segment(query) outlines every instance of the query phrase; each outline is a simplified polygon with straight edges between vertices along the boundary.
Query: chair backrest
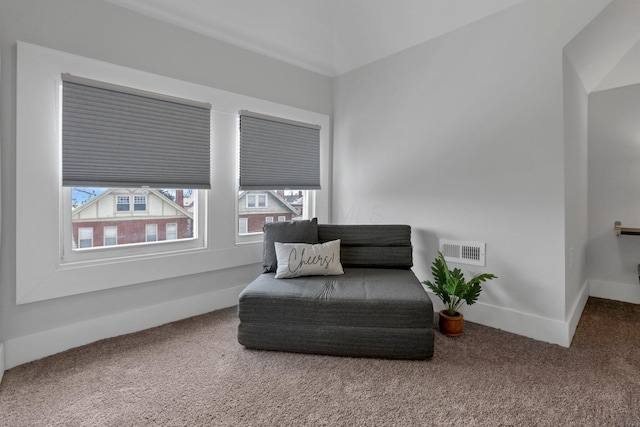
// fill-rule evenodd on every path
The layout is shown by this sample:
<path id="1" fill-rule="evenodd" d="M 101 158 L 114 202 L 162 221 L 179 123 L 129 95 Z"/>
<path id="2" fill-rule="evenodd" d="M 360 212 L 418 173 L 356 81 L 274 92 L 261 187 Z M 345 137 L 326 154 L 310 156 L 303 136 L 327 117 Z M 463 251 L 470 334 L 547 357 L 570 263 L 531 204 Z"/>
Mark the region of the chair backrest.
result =
<path id="1" fill-rule="evenodd" d="M 318 242 L 322 243 L 333 240 L 341 239 L 340 261 L 343 267 L 397 268 L 408 269 L 413 266 L 412 258 L 411 227 L 407 225 L 344 225 L 318 224 Z"/>

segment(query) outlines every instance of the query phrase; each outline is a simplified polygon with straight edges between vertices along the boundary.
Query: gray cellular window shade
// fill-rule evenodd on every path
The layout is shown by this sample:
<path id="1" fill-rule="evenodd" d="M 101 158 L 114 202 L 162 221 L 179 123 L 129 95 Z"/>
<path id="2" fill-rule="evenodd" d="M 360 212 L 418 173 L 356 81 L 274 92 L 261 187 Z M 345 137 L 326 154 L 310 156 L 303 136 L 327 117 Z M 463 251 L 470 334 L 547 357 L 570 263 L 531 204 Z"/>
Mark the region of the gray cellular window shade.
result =
<path id="1" fill-rule="evenodd" d="M 62 137 L 62 174 L 64 186 L 99 187 L 203 188 L 210 189 L 210 104 L 171 97 L 63 74 Z"/>
<path id="2" fill-rule="evenodd" d="M 293 121 L 246 111 L 240 111 L 240 190 L 313 189 L 320 189 L 320 145 L 319 140 L 320 126 Z"/>

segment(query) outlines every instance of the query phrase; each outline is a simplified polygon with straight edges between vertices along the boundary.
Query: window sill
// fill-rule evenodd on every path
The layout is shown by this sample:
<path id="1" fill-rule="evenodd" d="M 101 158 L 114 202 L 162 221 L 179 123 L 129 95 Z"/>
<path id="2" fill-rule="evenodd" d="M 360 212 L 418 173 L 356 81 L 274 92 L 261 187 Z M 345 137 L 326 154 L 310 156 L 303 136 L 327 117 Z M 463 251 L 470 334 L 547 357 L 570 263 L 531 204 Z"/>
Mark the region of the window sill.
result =
<path id="1" fill-rule="evenodd" d="M 23 274 L 17 277 L 18 284 L 16 299 L 17 305 L 78 294 L 155 281 L 260 263 L 262 259 L 262 245 L 243 245 L 237 247 L 217 250 L 205 249 L 195 249 L 143 257 L 122 258 L 115 260 L 100 260 L 62 264 L 49 271 L 45 269 L 23 268 L 17 269 Z"/>

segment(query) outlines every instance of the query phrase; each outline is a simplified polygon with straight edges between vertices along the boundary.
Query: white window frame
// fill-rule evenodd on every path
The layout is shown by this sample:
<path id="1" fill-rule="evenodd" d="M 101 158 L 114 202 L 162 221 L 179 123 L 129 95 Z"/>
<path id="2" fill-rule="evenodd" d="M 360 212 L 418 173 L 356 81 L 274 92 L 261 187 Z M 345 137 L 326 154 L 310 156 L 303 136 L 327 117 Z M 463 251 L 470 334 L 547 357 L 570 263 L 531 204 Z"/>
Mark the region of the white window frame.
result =
<path id="1" fill-rule="evenodd" d="M 157 242 L 159 241 L 158 234 L 158 225 L 156 224 L 145 224 L 145 242 Z M 155 237 L 151 240 L 150 241 L 150 236 L 151 236 Z M 152 230 L 151 232 L 149 231 Z"/>
<path id="2" fill-rule="evenodd" d="M 133 211 L 136 212 L 146 212 L 148 209 L 148 200 L 147 195 L 134 195 L 133 198 Z M 136 207 L 137 205 L 141 205 L 143 204 L 144 205 L 144 209 L 137 209 Z M 135 202 L 137 201 L 135 200 L 140 199 L 144 200 L 144 203 Z"/>
<path id="3" fill-rule="evenodd" d="M 150 257 L 173 252 L 180 253 L 186 250 L 197 250 L 205 248 L 207 240 L 206 207 L 208 200 L 206 190 L 196 190 L 196 203 L 197 209 L 194 213 L 193 225 L 195 238 L 188 238 L 175 240 L 148 242 L 125 244 L 93 247 L 91 251 L 84 250 L 80 251 L 75 250 L 68 242 L 72 242 L 71 232 L 73 227 L 71 217 L 72 213 L 71 200 L 71 187 L 61 187 L 62 223 L 60 229 L 61 234 L 60 255 L 60 264 L 72 266 L 76 263 L 100 263 L 105 260 L 113 261 L 119 259 L 128 260 L 132 257 Z M 130 215 L 133 211 L 116 211 L 115 216 Z"/>
<path id="4" fill-rule="evenodd" d="M 278 216 L 278 222 L 285 222 L 287 221 L 286 216 Z"/>
<path id="5" fill-rule="evenodd" d="M 92 248 L 94 239 L 93 227 L 79 227 L 78 230 L 78 249 L 81 249 Z M 82 246 L 82 241 L 86 241 L 87 240 L 91 241 L 89 246 Z M 90 236 L 88 239 L 85 235 L 83 239 L 82 233 L 86 234 L 88 232 Z"/>
<path id="6" fill-rule="evenodd" d="M 242 235 L 246 235 L 248 232 L 248 218 L 239 218 L 238 233 Z"/>
<path id="7" fill-rule="evenodd" d="M 265 217 L 265 223 L 273 223 L 274 221 L 274 217 L 272 216 L 267 216 L 269 217 Z"/>
<path id="8" fill-rule="evenodd" d="M 246 196 L 246 209 L 263 209 L 268 208 L 268 197 L 267 193 L 247 193 Z M 264 204 L 261 206 L 259 202 L 260 198 L 264 198 Z M 253 203 L 251 202 L 253 199 Z"/>
<path id="9" fill-rule="evenodd" d="M 316 192 L 318 209 L 314 211 L 320 222 L 329 222 L 330 119 L 327 115 L 175 79 L 159 73 L 155 74 L 18 41 L 16 76 L 16 245 L 16 305 L 143 283 L 152 283 L 178 277 L 258 264 L 262 261 L 261 235 L 253 241 L 237 239 L 238 216 L 229 213 L 228 208 L 233 205 L 237 211 L 238 144 L 216 144 L 216 141 L 238 141 L 238 111 L 245 109 L 321 125 L 321 140 L 322 190 Z M 160 242 L 151 245 L 141 244 L 98 247 L 85 251 L 73 251 L 71 245 L 71 188 L 61 186 L 61 160 L 59 111 L 62 72 L 91 79 L 186 99 L 210 103 L 212 107 L 211 152 L 217 167 L 212 169 L 211 181 L 217 184 L 210 190 L 197 190 L 199 201 L 194 224 L 198 234 L 198 240 Z M 32 201 L 33 187 L 39 190 L 39 208 L 34 210 Z M 33 259 L 39 259 L 39 269 L 33 269 Z M 31 238 L 34 234 L 40 236 L 36 245 Z M 114 268 L 120 272 L 113 276 Z"/>
<path id="10" fill-rule="evenodd" d="M 118 227 L 117 225 L 114 225 L 110 226 L 104 226 L 103 229 L 103 246 L 107 247 L 108 246 L 117 246 L 118 244 Z M 115 229 L 115 236 L 107 236 L 107 230 L 111 231 Z M 109 238 L 115 238 L 115 243 L 113 244 L 107 244 L 107 239 Z"/>
<path id="11" fill-rule="evenodd" d="M 167 223 L 165 229 L 165 239 L 168 240 L 177 240 L 178 238 L 178 224 L 176 223 Z M 170 232 L 169 228 L 170 229 L 171 227 L 172 231 Z"/>
<path id="12" fill-rule="evenodd" d="M 116 212 L 130 212 L 131 208 L 131 197 L 128 195 L 116 195 Z M 126 204 L 127 209 L 120 209 L 120 206 L 125 206 Z M 123 201 L 126 200 L 126 203 Z"/>

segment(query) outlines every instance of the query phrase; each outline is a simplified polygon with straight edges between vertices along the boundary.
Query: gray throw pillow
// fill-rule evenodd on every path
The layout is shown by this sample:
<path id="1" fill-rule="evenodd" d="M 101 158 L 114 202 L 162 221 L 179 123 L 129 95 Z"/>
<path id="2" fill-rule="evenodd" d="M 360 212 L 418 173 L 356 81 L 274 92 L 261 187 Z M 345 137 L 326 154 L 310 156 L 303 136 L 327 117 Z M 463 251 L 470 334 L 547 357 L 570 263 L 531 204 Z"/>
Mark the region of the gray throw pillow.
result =
<path id="1" fill-rule="evenodd" d="M 263 239 L 263 273 L 276 272 L 277 268 L 277 259 L 274 242 L 287 243 L 305 243 L 314 244 L 318 243 L 317 218 L 309 220 L 265 223 L 263 227 L 264 234 Z"/>

